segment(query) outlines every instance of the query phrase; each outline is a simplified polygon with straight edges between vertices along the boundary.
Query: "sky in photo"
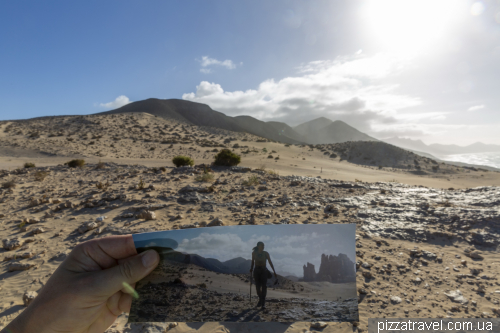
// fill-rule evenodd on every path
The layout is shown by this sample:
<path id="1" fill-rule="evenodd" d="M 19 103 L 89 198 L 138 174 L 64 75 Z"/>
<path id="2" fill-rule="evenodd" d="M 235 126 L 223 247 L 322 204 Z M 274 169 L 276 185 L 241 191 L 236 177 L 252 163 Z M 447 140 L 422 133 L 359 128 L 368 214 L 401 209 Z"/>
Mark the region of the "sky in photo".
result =
<path id="1" fill-rule="evenodd" d="M 175 230 L 133 235 L 136 247 L 142 247 L 151 239 L 166 238 L 175 240 L 178 244 L 176 251 L 192 254 L 197 254 L 206 258 L 215 258 L 222 262 L 239 257 L 251 260 L 251 252 L 259 240 L 265 243 L 265 251 L 269 252 L 272 261 L 278 274 L 290 275 L 290 273 L 298 277 L 303 277 L 303 265 L 309 262 L 315 265 L 317 273 L 319 269 L 321 260 L 321 254 L 336 255 L 340 253 L 346 254 L 355 263 L 355 224 L 322 224 L 310 225 L 272 225 L 250 226 L 232 226 Z"/>
<path id="2" fill-rule="evenodd" d="M 477 141 L 500 144 L 500 95 L 497 90 L 500 73 L 500 0 L 362 0 L 312 1 L 282 0 L 152 1 L 144 2 L 124 0 L 94 1 L 0 1 L 0 119 L 16 119 L 50 115 L 89 114 L 116 108 L 131 102 L 151 98 L 179 98 L 208 104 L 214 109 L 230 115 L 249 115 L 265 121 L 278 120 L 294 125 L 322 116 L 345 121 L 360 130 L 380 139 L 397 136 L 421 139 L 426 143 L 469 144 Z"/>

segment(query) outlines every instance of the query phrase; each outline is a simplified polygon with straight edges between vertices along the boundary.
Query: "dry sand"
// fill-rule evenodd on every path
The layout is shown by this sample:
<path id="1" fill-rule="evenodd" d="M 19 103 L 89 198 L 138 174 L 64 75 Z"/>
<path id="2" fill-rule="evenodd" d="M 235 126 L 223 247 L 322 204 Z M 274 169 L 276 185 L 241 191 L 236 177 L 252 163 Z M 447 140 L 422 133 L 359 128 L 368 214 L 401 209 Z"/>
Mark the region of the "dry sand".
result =
<path id="1" fill-rule="evenodd" d="M 500 186 L 500 173 L 441 165 L 439 171 L 416 175 L 415 171 L 391 167 L 363 166 L 327 156 L 321 150 L 269 142 L 256 142 L 261 139 L 250 135 L 184 125 L 145 114 L 135 114 L 132 119 L 129 115 L 48 118 L 21 122 L 0 122 L 0 170 L 0 182 L 15 181 L 16 188 L 0 190 L 0 240 L 17 237 L 25 244 L 14 251 L 0 250 L 0 288 L 0 329 L 23 310 L 22 296 L 25 291 L 38 291 L 73 247 L 84 240 L 115 234 L 174 229 L 197 222 L 199 226 L 219 216 L 226 225 L 250 224 L 252 213 L 257 224 L 278 223 L 287 217 L 293 223 L 358 223 L 357 260 L 371 264 L 370 268 L 358 268 L 357 285 L 360 298 L 359 309 L 360 322 L 357 328 L 350 323 L 331 323 L 321 332 L 341 332 L 366 331 L 368 317 L 498 317 L 500 289 L 498 278 L 500 257 L 496 245 L 487 247 L 467 240 L 467 236 L 489 234 L 498 237 L 499 202 L 489 205 L 490 217 L 482 218 L 486 210 L 477 210 L 476 219 L 481 222 L 480 226 L 462 226 L 459 221 L 446 214 L 448 208 L 483 209 L 453 201 L 435 209 L 442 214 L 429 214 L 433 238 L 408 237 L 404 239 L 380 238 L 362 228 L 370 222 L 357 213 L 362 209 L 338 202 L 338 214 L 324 214 L 323 208 L 309 210 L 307 206 L 291 208 L 278 202 L 268 207 L 254 206 L 255 200 L 275 193 L 277 199 L 287 194 L 297 200 L 317 200 L 326 195 L 335 199 L 366 196 L 380 188 L 402 187 L 407 184 L 439 189 L 454 188 L 457 195 L 474 195 L 456 190 L 481 186 Z M 218 182 L 214 193 L 199 193 L 212 201 L 223 203 L 245 200 L 239 211 L 231 211 L 222 206 L 214 206 L 212 211 L 202 210 L 200 202 L 185 204 L 178 203 L 179 189 L 188 185 L 201 186 L 195 180 L 197 173 L 171 174 L 171 158 L 180 153 L 194 157 L 196 164 L 212 162 L 214 153 L 210 151 L 235 144 L 248 147 L 234 149 L 242 155 L 242 166 L 267 170 L 256 173 L 260 181 L 266 180 L 267 191 L 242 186 L 241 182 L 255 173 L 214 172 Z M 310 323 L 179 323 L 168 332 L 311 332 Z M 126 325 L 127 315 L 122 315 L 109 332 L 162 332 L 168 323 Z M 289 175 L 308 176 L 350 182 L 350 187 L 335 187 L 303 181 L 301 186 L 290 187 Z M 158 218 L 152 221 L 120 217 L 124 213 L 132 212 L 131 208 L 153 204 L 165 205 L 154 211 Z M 100 216 L 107 216 L 99 228 L 83 233 L 76 231 L 83 224 Z M 89 164 L 82 169 L 70 169 L 62 164 L 79 155 Z M 467 304 L 453 303 L 445 294 L 458 288 L 468 300 Z M 8 272 L 8 266 L 15 261 L 34 264 L 26 271 Z M 481 251 L 483 259 L 470 259 L 463 250 L 472 246 Z M 416 248 L 432 252 L 440 259 L 428 259 L 411 250 Z M 35 171 L 49 171 L 44 181 L 35 181 Z M 12 254 L 29 253 L 30 258 L 9 260 Z M 26 162 L 34 162 L 38 168 L 25 171 L 21 166 Z M 139 183 L 141 177 L 148 188 L 141 190 L 129 188 Z M 40 222 L 21 226 L 25 218 L 39 218 Z M 96 184 L 109 182 L 108 189 L 97 189 Z M 44 199 L 37 206 L 30 206 L 33 199 Z M 382 211 L 388 207 L 381 204 L 371 208 Z M 96 169 L 98 161 L 106 162 L 103 169 Z M 391 296 L 398 296 L 402 303 L 391 302 Z M 32 234 L 37 227 L 43 228 L 42 233 Z M 375 182 L 393 182 L 389 184 L 375 184 Z M 236 140 L 224 143 L 229 137 Z M 366 278 L 368 270 L 373 278 Z M 168 167 L 162 172 L 158 167 Z M 35 137 L 28 137 L 37 130 Z M 68 201 L 72 204 L 62 207 Z"/>

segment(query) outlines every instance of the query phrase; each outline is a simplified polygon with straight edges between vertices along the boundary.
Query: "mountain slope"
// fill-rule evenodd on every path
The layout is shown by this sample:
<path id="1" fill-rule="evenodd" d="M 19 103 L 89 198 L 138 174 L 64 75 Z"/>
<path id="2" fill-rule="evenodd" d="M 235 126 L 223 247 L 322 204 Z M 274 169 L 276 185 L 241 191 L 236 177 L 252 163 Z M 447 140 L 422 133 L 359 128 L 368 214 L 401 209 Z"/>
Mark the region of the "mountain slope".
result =
<path id="1" fill-rule="evenodd" d="M 214 127 L 237 132 L 245 132 L 266 138 L 272 140 L 293 144 L 298 143 L 303 143 L 303 138 L 286 124 L 282 123 L 267 123 L 248 116 L 231 117 L 210 108 L 208 105 L 184 100 L 174 99 L 163 100 L 152 98 L 145 100 L 131 103 L 117 109 L 99 113 L 102 114 L 111 114 L 136 112 L 143 112 L 167 119 L 173 119 L 185 122 L 192 125 Z M 286 129 L 286 132 L 278 132 L 282 129 Z"/>
<path id="2" fill-rule="evenodd" d="M 404 138 L 394 137 L 383 140 L 383 141 L 405 149 L 415 150 L 431 154 L 441 155 L 462 154 L 473 153 L 496 152 L 500 152 L 500 145 L 485 144 L 479 142 L 466 146 L 435 144 L 427 145 L 420 140 L 415 140 Z"/>
<path id="3" fill-rule="evenodd" d="M 329 119 L 322 117 L 299 125 L 294 128 L 297 132 L 305 138 L 306 142 L 313 144 L 319 144 L 338 143 L 350 141 L 378 141 L 377 139 L 373 138 L 342 121 L 332 121 Z"/>

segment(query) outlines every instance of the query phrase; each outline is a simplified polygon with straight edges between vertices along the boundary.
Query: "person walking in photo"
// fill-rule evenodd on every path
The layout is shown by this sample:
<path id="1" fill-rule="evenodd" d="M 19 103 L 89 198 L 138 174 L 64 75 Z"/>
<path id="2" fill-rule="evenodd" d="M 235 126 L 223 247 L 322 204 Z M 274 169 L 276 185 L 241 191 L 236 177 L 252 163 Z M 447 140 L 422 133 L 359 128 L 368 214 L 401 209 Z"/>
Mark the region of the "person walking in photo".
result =
<path id="1" fill-rule="evenodd" d="M 267 279 L 272 277 L 266 266 L 266 262 L 268 261 L 274 273 L 275 277 L 277 281 L 277 275 L 271 260 L 268 252 L 263 250 L 265 246 L 263 242 L 258 242 L 256 247 L 253 248 L 251 265 L 250 272 L 253 276 L 256 286 L 256 290 L 259 300 L 257 307 L 261 306 L 264 310 L 265 306 L 265 300 L 267 293 Z"/>

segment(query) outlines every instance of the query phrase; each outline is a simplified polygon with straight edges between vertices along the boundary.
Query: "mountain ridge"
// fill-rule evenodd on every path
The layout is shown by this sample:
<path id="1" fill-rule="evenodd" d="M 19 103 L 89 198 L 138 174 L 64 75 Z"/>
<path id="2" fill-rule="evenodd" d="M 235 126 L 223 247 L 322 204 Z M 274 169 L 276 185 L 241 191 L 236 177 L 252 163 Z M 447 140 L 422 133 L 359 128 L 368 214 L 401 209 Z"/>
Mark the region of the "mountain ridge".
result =
<path id="1" fill-rule="evenodd" d="M 116 109 L 98 113 L 99 114 L 112 114 L 134 112 L 143 112 L 168 119 L 173 119 L 194 125 L 214 127 L 237 132 L 245 132 L 262 137 L 269 140 L 292 144 L 310 144 L 333 143 L 352 141 L 379 141 L 340 120 L 333 121 L 324 117 L 317 118 L 294 127 L 282 122 L 273 121 L 265 122 L 247 115 L 231 117 L 213 109 L 206 104 L 177 99 L 164 99 L 150 98 L 145 100 L 133 102 Z"/>
<path id="2" fill-rule="evenodd" d="M 426 153 L 437 155 L 467 154 L 474 153 L 500 152 L 500 145 L 488 144 L 478 142 L 465 146 L 461 146 L 454 144 L 449 145 L 441 144 L 426 144 L 421 140 L 416 140 L 405 138 L 394 137 L 382 140 L 383 141 L 405 149 L 416 150 Z"/>

